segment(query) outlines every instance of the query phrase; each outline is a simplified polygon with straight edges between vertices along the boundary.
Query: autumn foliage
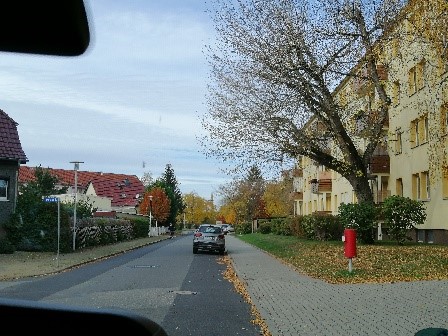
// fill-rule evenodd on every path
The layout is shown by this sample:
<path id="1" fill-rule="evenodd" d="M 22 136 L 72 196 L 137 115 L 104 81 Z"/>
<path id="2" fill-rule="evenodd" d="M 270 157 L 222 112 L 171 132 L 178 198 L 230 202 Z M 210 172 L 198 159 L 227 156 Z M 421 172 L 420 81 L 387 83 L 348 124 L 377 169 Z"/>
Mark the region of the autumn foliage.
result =
<path id="1" fill-rule="evenodd" d="M 171 203 L 164 190 L 160 187 L 156 187 L 147 192 L 146 192 L 140 205 L 140 214 L 146 215 L 150 215 L 150 207 L 151 209 L 151 214 L 154 220 L 156 220 L 161 224 L 165 222 L 168 218 L 170 213 L 170 209 Z M 152 201 L 150 200 L 150 196 L 152 196 Z"/>

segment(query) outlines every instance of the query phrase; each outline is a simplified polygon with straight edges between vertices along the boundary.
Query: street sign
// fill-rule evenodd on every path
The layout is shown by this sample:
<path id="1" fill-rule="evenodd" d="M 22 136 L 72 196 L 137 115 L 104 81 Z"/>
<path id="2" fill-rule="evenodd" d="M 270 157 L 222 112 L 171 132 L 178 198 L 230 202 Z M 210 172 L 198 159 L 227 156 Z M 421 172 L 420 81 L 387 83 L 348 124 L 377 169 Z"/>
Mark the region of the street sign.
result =
<path id="1" fill-rule="evenodd" d="M 58 202 L 59 198 L 57 197 L 43 197 L 43 201 L 46 202 Z"/>
<path id="2" fill-rule="evenodd" d="M 45 202 L 53 202 L 57 203 L 57 217 L 58 215 L 57 224 L 57 232 L 58 230 L 57 237 L 57 255 L 56 259 L 57 261 L 57 267 L 59 267 L 59 263 L 60 245 L 60 204 L 59 199 L 58 197 L 54 197 L 48 196 L 46 197 L 42 197 L 42 200 Z"/>

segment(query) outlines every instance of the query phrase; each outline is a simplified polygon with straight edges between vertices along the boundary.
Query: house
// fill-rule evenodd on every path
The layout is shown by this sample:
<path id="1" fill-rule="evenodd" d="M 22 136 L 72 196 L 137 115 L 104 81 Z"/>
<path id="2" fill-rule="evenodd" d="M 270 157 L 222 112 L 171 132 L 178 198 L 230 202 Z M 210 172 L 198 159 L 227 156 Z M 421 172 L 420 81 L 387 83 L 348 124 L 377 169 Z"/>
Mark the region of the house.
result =
<path id="1" fill-rule="evenodd" d="M 138 177 L 134 175 L 83 171 L 77 171 L 77 190 L 78 194 L 77 199 L 86 201 L 90 203 L 100 211 L 106 212 L 113 211 L 118 213 L 137 214 L 139 203 L 145 191 L 145 187 Z M 68 188 L 66 194 L 58 195 L 62 202 L 74 201 L 75 191 L 75 174 L 74 170 L 70 170 L 47 168 L 50 174 L 58 178 L 59 184 L 55 187 L 64 188 Z M 34 173 L 35 167 L 21 167 L 19 173 L 19 184 L 25 184 L 30 181 L 34 180 Z"/>
<path id="2" fill-rule="evenodd" d="M 143 184 L 135 175 L 107 174 L 100 174 L 89 181 L 85 193 L 87 197 L 97 196 L 106 197 L 111 200 L 111 210 L 117 212 L 131 214 L 138 214 L 138 206 L 143 196 L 145 189 Z"/>
<path id="3" fill-rule="evenodd" d="M 391 99 L 387 121 L 383 127 L 384 136 L 369 165 L 369 173 L 372 192 L 376 203 L 380 203 L 389 195 L 399 195 L 424 202 L 428 215 L 425 222 L 412 231 L 414 241 L 430 243 L 448 244 L 448 223 L 445 218 L 448 211 L 448 51 L 446 43 L 448 39 L 446 27 L 448 19 L 446 2 L 436 0 L 432 2 L 410 1 L 403 14 L 378 42 L 381 62 L 379 71 L 387 94 Z M 300 156 L 291 172 L 293 178 L 295 215 L 306 215 L 318 212 L 337 214 L 340 203 L 357 203 L 353 189 L 346 179 L 337 173 L 317 164 L 308 158 Z M 334 94 L 341 107 L 349 111 L 363 111 L 363 116 L 356 115 L 345 119 L 353 123 L 351 129 L 355 129 L 358 148 L 364 148 L 362 132 L 368 123 L 362 117 L 368 118 L 374 115 L 378 105 L 377 94 L 368 83 L 359 80 L 365 76 L 348 77 L 335 89 Z M 381 227 L 377 236 L 381 238 Z M 362 71 L 362 65 L 358 68 Z"/>
<path id="4" fill-rule="evenodd" d="M 17 183 L 19 168 L 21 164 L 25 164 L 28 160 L 22 148 L 17 129 L 18 124 L 2 110 L 0 110 L 0 225 L 9 219 L 10 215 L 15 211 L 17 196 Z"/>

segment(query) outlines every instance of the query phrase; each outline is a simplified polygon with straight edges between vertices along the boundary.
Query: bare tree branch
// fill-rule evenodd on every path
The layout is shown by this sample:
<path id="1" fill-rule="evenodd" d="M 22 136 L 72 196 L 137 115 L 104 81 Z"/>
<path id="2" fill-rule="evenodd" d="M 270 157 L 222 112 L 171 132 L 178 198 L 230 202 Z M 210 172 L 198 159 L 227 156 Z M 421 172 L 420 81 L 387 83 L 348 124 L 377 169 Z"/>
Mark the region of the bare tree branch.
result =
<path id="1" fill-rule="evenodd" d="M 214 0 L 211 13 L 217 34 L 217 44 L 207 50 L 211 73 L 207 99 L 208 113 L 200 120 L 207 134 L 201 140 L 206 153 L 220 158 L 242 168 L 250 166 L 255 162 L 260 166 L 282 169 L 279 162 L 290 162 L 300 155 L 305 155 L 339 173 L 349 181 L 361 198 L 372 200 L 367 177 L 367 166 L 382 134 L 383 124 L 387 117 L 390 101 L 377 70 L 381 62 L 374 45 L 397 16 L 405 1 L 393 0 L 372 1 L 362 0 L 309 1 L 291 0 Z M 370 82 L 380 101 L 378 115 L 364 135 L 368 144 L 366 149 L 358 146 L 356 135 L 350 127 L 354 114 L 358 112 L 340 104 L 335 94 L 339 84 L 348 78 Z M 358 72 L 365 66 L 367 72 Z"/>

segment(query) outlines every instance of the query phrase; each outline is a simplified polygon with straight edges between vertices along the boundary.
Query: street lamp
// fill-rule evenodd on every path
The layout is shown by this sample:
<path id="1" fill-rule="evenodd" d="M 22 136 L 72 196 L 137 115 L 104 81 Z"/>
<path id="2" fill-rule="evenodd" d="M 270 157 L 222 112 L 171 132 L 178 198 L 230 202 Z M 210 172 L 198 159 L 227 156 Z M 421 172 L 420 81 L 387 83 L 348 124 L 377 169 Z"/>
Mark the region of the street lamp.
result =
<path id="1" fill-rule="evenodd" d="M 77 184 L 78 186 L 77 177 L 77 172 L 79 169 L 79 164 L 85 162 L 77 161 L 72 161 L 69 163 L 73 163 L 74 164 L 75 180 L 75 198 L 74 207 L 73 234 L 73 251 L 75 250 L 76 232 L 77 212 Z"/>
<path id="2" fill-rule="evenodd" d="M 153 196 L 151 195 L 149 195 L 149 224 L 148 237 L 151 237 L 152 219 L 152 202 Z"/>

